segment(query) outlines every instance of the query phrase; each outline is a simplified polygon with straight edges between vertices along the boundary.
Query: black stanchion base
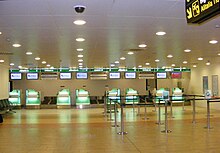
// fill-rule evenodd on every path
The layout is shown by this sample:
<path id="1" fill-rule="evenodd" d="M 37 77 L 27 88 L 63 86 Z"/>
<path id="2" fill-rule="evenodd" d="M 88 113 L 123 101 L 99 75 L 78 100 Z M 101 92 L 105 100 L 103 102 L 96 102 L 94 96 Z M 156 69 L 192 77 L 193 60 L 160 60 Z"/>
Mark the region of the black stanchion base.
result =
<path id="1" fill-rule="evenodd" d="M 142 120 L 148 120 L 150 118 L 142 118 Z"/>
<path id="2" fill-rule="evenodd" d="M 173 131 L 169 130 L 165 130 L 160 132 L 164 133 L 171 133 Z"/>
<path id="3" fill-rule="evenodd" d="M 116 134 L 123 135 L 127 135 L 129 133 L 127 132 L 119 132 Z"/>
<path id="4" fill-rule="evenodd" d="M 158 122 L 154 124 L 162 125 L 165 123 Z"/>
<path id="5" fill-rule="evenodd" d="M 119 125 L 112 125 L 112 127 L 119 127 Z"/>

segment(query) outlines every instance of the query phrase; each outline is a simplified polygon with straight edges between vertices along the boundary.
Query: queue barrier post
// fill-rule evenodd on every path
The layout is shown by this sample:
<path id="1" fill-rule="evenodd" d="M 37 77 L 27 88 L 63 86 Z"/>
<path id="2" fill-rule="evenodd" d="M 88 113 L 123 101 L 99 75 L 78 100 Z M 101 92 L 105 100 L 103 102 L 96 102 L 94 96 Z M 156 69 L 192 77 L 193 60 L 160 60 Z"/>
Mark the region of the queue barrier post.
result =
<path id="1" fill-rule="evenodd" d="M 161 131 L 162 132 L 168 134 L 166 133 L 170 133 L 173 131 L 169 130 L 168 129 L 168 115 L 167 110 L 168 100 L 165 100 L 165 130 Z"/>
<path id="2" fill-rule="evenodd" d="M 120 104 L 121 108 L 121 131 L 116 134 L 123 135 L 129 134 L 127 133 L 129 132 L 125 132 L 124 129 L 124 119 L 123 108 L 125 104 L 124 102 L 123 104 L 122 100 Z"/>

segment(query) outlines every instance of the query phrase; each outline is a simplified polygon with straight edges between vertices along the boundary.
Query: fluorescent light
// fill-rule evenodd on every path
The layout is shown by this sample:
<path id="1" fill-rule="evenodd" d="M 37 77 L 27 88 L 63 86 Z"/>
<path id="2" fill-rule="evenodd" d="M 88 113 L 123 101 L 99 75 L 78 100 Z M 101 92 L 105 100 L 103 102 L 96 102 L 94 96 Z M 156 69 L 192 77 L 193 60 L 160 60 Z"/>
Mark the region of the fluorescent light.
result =
<path id="1" fill-rule="evenodd" d="M 45 66 L 49 67 L 52 65 L 48 64 Z"/>
<path id="2" fill-rule="evenodd" d="M 79 59 L 78 62 L 83 62 L 83 59 Z"/>
<path id="3" fill-rule="evenodd" d="M 140 68 L 142 68 L 142 65 L 137 66 Z"/>
<path id="4" fill-rule="evenodd" d="M 83 66 L 81 65 L 79 65 L 79 68 L 83 68 Z"/>
<path id="5" fill-rule="evenodd" d="M 116 65 L 114 64 L 110 64 L 111 67 L 114 67 Z"/>
<path id="6" fill-rule="evenodd" d="M 150 63 L 145 63 L 145 65 L 150 65 Z"/>
<path id="7" fill-rule="evenodd" d="M 10 66 L 14 66 L 15 64 L 14 63 L 10 63 Z"/>
<path id="8" fill-rule="evenodd" d="M 216 40 L 210 40 L 209 43 L 212 44 L 217 44 L 219 42 Z"/>
<path id="9" fill-rule="evenodd" d="M 46 61 L 42 61 L 42 64 L 46 64 L 47 62 Z"/>
<path id="10" fill-rule="evenodd" d="M 0 63 L 4 63 L 4 60 L 0 60 Z"/>
<path id="11" fill-rule="evenodd" d="M 22 66 L 18 66 L 19 69 L 22 69 Z"/>
<path id="12" fill-rule="evenodd" d="M 196 68 L 198 66 L 194 64 L 193 67 Z"/>
<path id="13" fill-rule="evenodd" d="M 122 60 L 123 60 L 127 59 L 124 57 L 119 58 Z"/>
<path id="14" fill-rule="evenodd" d="M 199 57 L 198 60 L 201 61 L 204 59 L 201 57 Z"/>
<path id="15" fill-rule="evenodd" d="M 83 64 L 84 63 L 79 63 L 79 66 L 82 66 Z"/>
<path id="16" fill-rule="evenodd" d="M 82 55 L 78 55 L 79 58 L 82 58 L 84 56 Z"/>
<path id="17" fill-rule="evenodd" d="M 77 51 L 83 51 L 83 49 L 82 48 L 78 48 Z"/>
<path id="18" fill-rule="evenodd" d="M 82 20 L 75 20 L 73 23 L 77 25 L 82 25 L 86 24 L 86 21 Z"/>
<path id="19" fill-rule="evenodd" d="M 208 66 L 211 64 L 209 61 L 205 64 Z"/>
<path id="20" fill-rule="evenodd" d="M 119 61 L 115 61 L 115 64 L 119 64 Z"/>
<path id="21" fill-rule="evenodd" d="M 26 55 L 32 55 L 32 52 L 26 52 Z"/>
<path id="22" fill-rule="evenodd" d="M 0 35 L 2 35 L 2 32 L 0 32 Z"/>
<path id="23" fill-rule="evenodd" d="M 21 45 L 19 44 L 13 44 L 12 46 L 16 48 L 21 47 Z"/>
<path id="24" fill-rule="evenodd" d="M 35 60 L 40 60 L 40 57 L 36 57 Z"/>
<path id="25" fill-rule="evenodd" d="M 187 53 L 190 52 L 192 51 L 189 49 L 186 49 L 183 51 Z"/>
<path id="26" fill-rule="evenodd" d="M 145 44 L 141 44 L 137 47 L 144 48 L 148 46 Z"/>
<path id="27" fill-rule="evenodd" d="M 156 35 L 161 36 L 165 35 L 166 33 L 167 32 L 160 31 L 156 33 Z"/>
<path id="28" fill-rule="evenodd" d="M 218 56 L 220 56 L 220 53 L 218 53 Z"/>
<path id="29" fill-rule="evenodd" d="M 133 52 L 129 51 L 131 52 L 126 53 L 129 55 L 133 55 L 135 53 Z"/>
<path id="30" fill-rule="evenodd" d="M 168 58 L 172 58 L 174 56 L 170 54 L 171 55 L 167 55 Z"/>
<path id="31" fill-rule="evenodd" d="M 161 60 L 157 59 L 156 58 L 155 62 L 159 62 Z"/>
<path id="32" fill-rule="evenodd" d="M 76 41 L 81 42 L 85 41 L 85 39 L 83 38 L 76 38 Z"/>
<path id="33" fill-rule="evenodd" d="M 187 64 L 188 62 L 187 61 L 183 61 L 183 64 Z"/>
<path id="34" fill-rule="evenodd" d="M 170 66 L 174 67 L 177 65 L 173 64 Z"/>

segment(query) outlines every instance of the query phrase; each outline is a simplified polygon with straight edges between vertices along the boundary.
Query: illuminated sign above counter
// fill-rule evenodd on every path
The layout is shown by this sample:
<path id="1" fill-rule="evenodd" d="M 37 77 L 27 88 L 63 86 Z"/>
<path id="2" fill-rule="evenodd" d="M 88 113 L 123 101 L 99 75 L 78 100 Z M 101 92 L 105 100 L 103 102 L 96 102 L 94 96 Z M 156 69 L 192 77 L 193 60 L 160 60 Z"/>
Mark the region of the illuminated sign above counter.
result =
<path id="1" fill-rule="evenodd" d="M 195 24 L 198 23 L 198 24 L 203 22 L 215 16 L 220 13 L 220 7 L 219 2 L 220 0 L 186 0 L 185 3 L 185 8 L 187 23 L 191 23 Z"/>

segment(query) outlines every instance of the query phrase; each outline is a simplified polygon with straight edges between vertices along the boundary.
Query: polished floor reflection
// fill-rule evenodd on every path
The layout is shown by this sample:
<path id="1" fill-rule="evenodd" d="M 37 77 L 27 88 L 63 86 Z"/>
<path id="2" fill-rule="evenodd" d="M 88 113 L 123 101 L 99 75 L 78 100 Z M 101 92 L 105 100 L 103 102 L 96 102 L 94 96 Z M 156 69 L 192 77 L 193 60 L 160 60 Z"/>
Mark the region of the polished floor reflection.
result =
<path id="1" fill-rule="evenodd" d="M 85 109 L 51 109 L 29 110 L 25 109 L 17 110 L 15 114 L 9 114 L 4 116 L 4 123 L 0 124 L 0 152 L 3 153 L 88 153 L 161 153 L 219 153 L 220 151 L 219 141 L 220 125 L 220 112 L 212 109 L 211 112 L 211 125 L 212 129 L 206 129 L 207 123 L 206 109 L 197 107 L 196 110 L 196 123 L 192 125 L 192 110 L 191 106 L 186 106 L 184 112 L 181 106 L 177 106 L 173 108 L 172 118 L 171 116 L 170 109 L 168 109 L 168 129 L 173 131 L 170 133 L 161 133 L 165 128 L 164 124 L 161 125 L 155 124 L 158 120 L 158 110 L 155 112 L 153 107 L 147 107 L 147 121 L 145 119 L 143 106 L 141 109 L 140 114 L 138 114 L 138 109 L 128 108 L 124 109 L 124 131 L 129 133 L 126 135 L 118 135 L 117 133 L 121 131 L 121 127 L 113 127 L 114 123 L 114 113 L 111 117 L 103 115 L 103 109 L 99 108 Z M 164 108 L 161 108 L 161 122 L 164 122 Z M 120 108 L 117 117 L 117 124 L 121 126 L 120 119 Z"/>

